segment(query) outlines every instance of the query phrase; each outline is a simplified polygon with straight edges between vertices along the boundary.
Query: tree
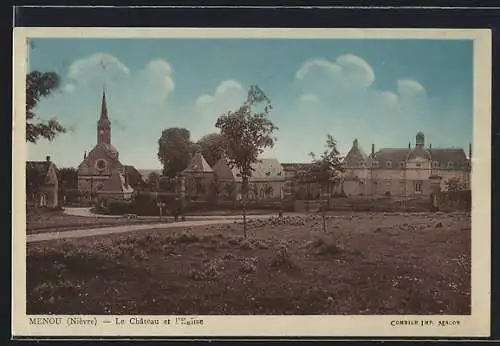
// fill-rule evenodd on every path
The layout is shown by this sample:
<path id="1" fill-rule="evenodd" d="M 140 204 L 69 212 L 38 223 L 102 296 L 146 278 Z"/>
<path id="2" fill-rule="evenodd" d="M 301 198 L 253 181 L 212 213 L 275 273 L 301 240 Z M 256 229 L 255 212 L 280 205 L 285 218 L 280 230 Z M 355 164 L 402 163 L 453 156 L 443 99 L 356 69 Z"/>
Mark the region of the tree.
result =
<path id="1" fill-rule="evenodd" d="M 157 190 L 160 178 L 158 174 L 155 172 L 150 172 L 148 176 L 146 181 L 146 185 L 151 191 L 155 191 Z"/>
<path id="2" fill-rule="evenodd" d="M 188 129 L 175 127 L 164 130 L 158 142 L 159 146 L 158 157 L 163 166 L 163 175 L 173 178 L 183 171 L 187 166 L 191 157 L 193 149 L 193 144 L 190 139 L 190 133 Z"/>
<path id="3" fill-rule="evenodd" d="M 220 159 L 226 150 L 226 146 L 224 137 L 218 133 L 211 133 L 202 137 L 197 143 L 202 154 L 206 160 L 209 165 L 212 166 Z"/>
<path id="4" fill-rule="evenodd" d="M 54 72 L 48 72 L 44 73 L 37 71 L 32 71 L 27 75 L 26 86 L 26 142 L 36 143 L 38 139 L 43 138 L 47 139 L 51 142 L 58 134 L 67 132 L 65 127 L 59 123 L 56 119 L 52 119 L 45 121 L 38 119 L 34 111 L 39 102 L 42 98 L 50 95 L 59 88 L 60 82 L 60 77 Z"/>
<path id="5" fill-rule="evenodd" d="M 242 179 L 242 195 L 244 236 L 247 237 L 246 211 L 246 202 L 248 194 L 249 179 L 252 175 L 253 171 L 252 165 L 256 163 L 259 157 L 266 148 L 272 148 L 276 139 L 273 136 L 273 132 L 278 129 L 267 117 L 272 108 L 271 102 L 262 90 L 257 86 L 251 86 L 248 92 L 247 100 L 236 111 L 229 111 L 218 118 L 215 126 L 218 128 L 226 143 L 226 152 L 229 166 L 238 170 Z"/>
<path id="6" fill-rule="evenodd" d="M 313 153 L 309 153 L 312 158 L 312 165 L 310 165 L 307 174 L 309 178 L 320 186 L 322 198 L 327 194 L 328 200 L 331 194 L 332 187 L 340 181 L 342 171 L 343 173 L 342 158 L 338 150 L 336 141 L 329 133 L 327 136 L 326 147 L 325 151 L 318 157 Z M 323 231 L 326 232 L 326 222 L 325 213 L 326 205 L 322 204 L 321 208 L 323 221 Z"/>
<path id="7" fill-rule="evenodd" d="M 465 190 L 466 188 L 466 184 L 460 181 L 458 178 L 454 177 L 449 179 L 448 179 L 445 184 L 448 191 L 456 191 Z"/>

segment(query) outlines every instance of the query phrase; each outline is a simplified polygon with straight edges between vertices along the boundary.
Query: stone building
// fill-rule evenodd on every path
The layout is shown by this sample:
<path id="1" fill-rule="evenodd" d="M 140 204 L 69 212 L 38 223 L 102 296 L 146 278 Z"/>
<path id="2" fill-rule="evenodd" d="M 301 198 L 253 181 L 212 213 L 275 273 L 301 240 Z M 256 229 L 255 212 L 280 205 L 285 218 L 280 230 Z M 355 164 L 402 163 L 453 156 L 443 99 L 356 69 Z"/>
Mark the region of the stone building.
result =
<path id="1" fill-rule="evenodd" d="M 95 193 L 99 195 L 121 199 L 129 199 L 132 195 L 136 186 L 143 183 L 141 174 L 132 166 L 123 165 L 119 159 L 119 152 L 111 143 L 111 122 L 109 119 L 105 92 L 103 91 L 100 117 L 97 123 L 97 142 L 93 149 L 87 154 L 85 152 L 83 160 L 78 167 L 78 189 L 80 192 Z"/>
<path id="2" fill-rule="evenodd" d="M 467 157 L 463 149 L 453 148 L 434 148 L 430 145 L 425 148 L 425 138 L 423 133 L 419 132 L 416 136 L 416 144 L 412 148 L 410 143 L 407 148 L 385 148 L 375 151 L 375 147 L 372 143 L 371 153 L 367 155 L 360 146 L 356 138 L 351 148 L 344 160 L 345 171 L 343 177 L 342 190 L 348 196 L 392 196 L 413 197 L 432 194 L 431 180 L 440 180 L 441 190 L 446 190 L 447 182 L 454 178 L 466 189 L 470 188 L 470 167 L 471 147 L 469 147 L 469 157 Z"/>
<path id="3" fill-rule="evenodd" d="M 27 184 L 26 189 L 26 198 L 28 205 L 31 205 L 50 208 L 55 208 L 59 206 L 58 195 L 58 185 L 57 166 L 51 161 L 50 156 L 46 156 L 46 161 L 26 161 L 26 180 Z"/>
<path id="4" fill-rule="evenodd" d="M 226 200 L 240 200 L 242 197 L 241 193 L 242 183 L 241 175 L 235 167 L 231 169 L 225 156 L 220 159 L 211 167 L 207 163 L 202 154 L 198 152 L 193 157 L 187 168 L 183 171 L 183 175 L 186 188 L 186 195 L 189 196 L 197 195 L 201 197 L 205 197 L 215 193 L 220 197 Z M 281 198 L 285 184 L 285 174 L 283 168 L 277 159 L 265 158 L 260 160 L 252 166 L 253 170 L 249 183 L 248 200 L 278 200 Z"/>

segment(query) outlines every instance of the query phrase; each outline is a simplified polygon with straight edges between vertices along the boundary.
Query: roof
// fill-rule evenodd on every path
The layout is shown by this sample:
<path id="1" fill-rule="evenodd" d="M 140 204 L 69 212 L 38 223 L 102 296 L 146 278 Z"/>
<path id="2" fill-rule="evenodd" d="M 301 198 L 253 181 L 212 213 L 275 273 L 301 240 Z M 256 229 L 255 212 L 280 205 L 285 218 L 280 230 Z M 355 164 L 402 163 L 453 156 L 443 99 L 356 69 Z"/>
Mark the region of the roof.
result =
<path id="1" fill-rule="evenodd" d="M 438 163 L 437 167 L 448 168 L 448 162 L 452 162 L 455 168 L 462 168 L 466 166 L 468 162 L 467 157 L 463 149 L 455 148 L 434 148 L 430 149 L 414 148 L 410 149 L 406 148 L 386 148 L 380 150 L 375 153 L 375 160 L 379 162 L 380 166 L 385 165 L 386 162 L 390 161 L 394 164 L 419 156 Z"/>
<path id="2" fill-rule="evenodd" d="M 264 158 L 252 165 L 253 171 L 251 176 L 250 181 L 261 180 L 268 181 L 285 179 L 284 169 L 283 168 L 277 159 L 269 158 Z M 237 169 L 233 167 L 232 171 L 236 181 L 241 181 L 241 177 Z"/>
<path id="3" fill-rule="evenodd" d="M 105 143 L 101 143 L 97 145 L 97 146 L 101 145 L 106 151 L 110 156 L 111 157 L 117 159 L 119 154 L 117 149 L 113 146 L 110 144 Z"/>
<path id="4" fill-rule="evenodd" d="M 307 169 L 312 167 L 313 163 L 282 163 L 281 165 L 285 171 L 295 171 L 300 170 Z"/>
<path id="5" fill-rule="evenodd" d="M 124 167 L 127 180 L 128 184 L 129 184 L 134 188 L 135 188 L 142 183 L 144 183 L 144 180 L 141 173 L 133 166 L 129 165 L 125 165 Z"/>
<path id="6" fill-rule="evenodd" d="M 200 152 L 197 152 L 191 159 L 187 167 L 183 172 L 186 173 L 213 173 L 213 170 Z"/>
<path id="7" fill-rule="evenodd" d="M 361 147 L 359 147 L 357 138 L 355 139 L 351 148 L 344 159 L 343 162 L 345 164 L 349 167 L 353 167 L 360 166 L 362 162 L 367 163 L 368 159 L 368 157 Z"/>
<path id="8" fill-rule="evenodd" d="M 448 167 L 448 162 L 451 161 L 456 168 L 462 168 L 468 165 L 468 160 L 466 155 L 463 149 L 452 148 L 438 149 L 433 149 L 429 151 L 433 161 L 437 161 L 439 163 L 439 167 Z"/>
<path id="9" fill-rule="evenodd" d="M 133 189 L 131 185 L 128 184 L 125 175 L 119 172 L 113 172 L 110 177 L 103 182 L 102 187 L 98 190 L 101 192 L 117 192 L 132 193 Z"/>

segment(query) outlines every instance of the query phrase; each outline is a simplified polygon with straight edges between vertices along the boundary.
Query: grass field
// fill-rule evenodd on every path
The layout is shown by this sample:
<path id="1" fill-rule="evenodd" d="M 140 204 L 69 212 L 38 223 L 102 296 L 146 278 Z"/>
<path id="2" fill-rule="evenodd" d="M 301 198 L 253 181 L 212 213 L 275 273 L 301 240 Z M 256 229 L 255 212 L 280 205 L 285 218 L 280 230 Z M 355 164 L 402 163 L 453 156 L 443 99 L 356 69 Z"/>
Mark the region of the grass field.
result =
<path id="1" fill-rule="evenodd" d="M 297 314 L 470 314 L 470 254 L 471 232 L 470 216 L 463 214 L 431 214 L 345 213 L 340 216 L 329 216 L 327 233 L 323 233 L 321 220 L 318 216 L 294 217 L 254 221 L 250 223 L 248 241 L 242 238 L 242 224 L 209 226 L 192 229 L 184 228 L 152 231 L 28 244 L 27 261 L 27 313 L 33 314 Z"/>

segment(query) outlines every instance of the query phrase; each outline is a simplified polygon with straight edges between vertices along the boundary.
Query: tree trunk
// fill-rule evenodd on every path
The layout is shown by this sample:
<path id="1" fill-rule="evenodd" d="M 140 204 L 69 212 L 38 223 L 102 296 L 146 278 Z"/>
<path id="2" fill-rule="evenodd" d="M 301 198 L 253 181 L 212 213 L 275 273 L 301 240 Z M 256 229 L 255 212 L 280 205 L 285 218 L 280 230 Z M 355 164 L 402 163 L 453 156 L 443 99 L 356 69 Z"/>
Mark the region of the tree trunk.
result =
<path id="1" fill-rule="evenodd" d="M 324 200 L 324 196 L 323 189 L 320 190 L 321 196 L 321 206 L 322 214 L 323 228 L 323 232 L 326 233 L 326 221 L 325 210 L 326 208 Z"/>
<path id="2" fill-rule="evenodd" d="M 242 204 L 243 218 L 244 238 L 247 239 L 247 232 L 246 213 L 247 191 L 248 189 L 248 179 L 249 178 L 245 177 L 242 180 Z"/>

